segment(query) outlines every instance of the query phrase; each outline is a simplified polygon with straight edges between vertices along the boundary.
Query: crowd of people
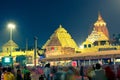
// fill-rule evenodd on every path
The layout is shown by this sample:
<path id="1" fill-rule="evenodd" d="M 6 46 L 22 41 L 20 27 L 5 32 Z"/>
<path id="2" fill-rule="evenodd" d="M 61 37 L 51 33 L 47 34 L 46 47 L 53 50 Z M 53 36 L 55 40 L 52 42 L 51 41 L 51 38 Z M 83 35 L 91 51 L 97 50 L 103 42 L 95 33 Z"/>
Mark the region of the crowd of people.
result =
<path id="1" fill-rule="evenodd" d="M 118 66 L 116 71 L 115 71 L 113 66 L 115 65 L 102 65 L 98 63 L 95 64 L 90 66 L 88 66 L 86 67 L 81 65 L 80 67 L 64 66 L 65 67 L 61 66 L 55 67 L 50 68 L 50 65 L 48 64 L 45 66 L 44 71 L 44 75 L 46 79 L 47 80 L 120 80 L 120 66 Z M 43 80 L 45 79 L 41 79 L 39 80 Z"/>
<path id="2" fill-rule="evenodd" d="M 117 67 L 115 72 L 115 70 L 114 70 L 113 66 L 109 65 L 104 66 L 98 63 L 94 64 L 96 65 L 87 66 L 83 66 L 81 65 L 80 67 L 64 66 L 50 66 L 49 62 L 48 64 L 44 65 L 46 66 L 40 67 L 40 66 L 32 68 L 32 67 L 15 68 L 8 67 L 4 67 L 0 68 L 0 76 L 1 74 L 0 79 L 3 80 L 120 80 L 120 66 Z M 38 76 L 38 78 L 35 77 Z M 32 74 L 35 73 L 34 75 Z"/>
<path id="3" fill-rule="evenodd" d="M 9 66 L 5 67 L 1 67 L 0 70 L 1 68 L 0 73 L 1 77 L 0 75 L 0 80 L 31 80 L 30 73 L 30 72 L 25 66 L 22 70 L 22 72 L 20 68 L 15 68 L 15 69 L 11 67 L 7 67 Z"/>

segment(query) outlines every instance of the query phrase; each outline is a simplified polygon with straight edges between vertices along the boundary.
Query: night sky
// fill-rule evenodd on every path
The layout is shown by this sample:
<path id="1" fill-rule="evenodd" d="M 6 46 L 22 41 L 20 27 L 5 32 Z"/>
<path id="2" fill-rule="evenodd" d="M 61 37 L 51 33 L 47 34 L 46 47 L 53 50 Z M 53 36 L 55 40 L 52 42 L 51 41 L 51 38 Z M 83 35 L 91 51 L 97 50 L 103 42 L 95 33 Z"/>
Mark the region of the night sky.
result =
<path id="1" fill-rule="evenodd" d="M 72 37 L 76 42 L 79 45 L 83 42 L 92 29 L 93 25 L 96 21 L 98 16 L 98 12 L 100 12 L 103 18 L 107 24 L 107 27 L 111 37 L 113 33 L 118 34 L 120 31 L 120 0 L 0 0 L 0 47 L 9 40 L 9 34 L 10 30 L 7 27 L 7 23 L 12 22 L 13 22 L 16 24 L 16 28 L 13 32 L 13 39 L 20 47 L 21 48 L 25 48 L 26 40 L 28 40 L 28 46 L 33 46 L 34 44 L 34 36 L 37 36 L 38 38 L 38 46 L 41 47 L 50 37 L 59 26 L 60 24 L 70 33 Z"/>

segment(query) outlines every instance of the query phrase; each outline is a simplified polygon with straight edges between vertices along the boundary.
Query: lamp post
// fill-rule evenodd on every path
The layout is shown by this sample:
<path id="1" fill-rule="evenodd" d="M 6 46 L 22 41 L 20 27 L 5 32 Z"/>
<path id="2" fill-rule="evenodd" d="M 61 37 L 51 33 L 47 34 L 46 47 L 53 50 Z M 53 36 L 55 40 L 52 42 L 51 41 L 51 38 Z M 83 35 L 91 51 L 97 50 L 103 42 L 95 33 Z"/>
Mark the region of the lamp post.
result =
<path id="1" fill-rule="evenodd" d="M 12 54 L 12 42 L 11 44 L 12 40 L 12 32 L 15 27 L 15 24 L 14 23 L 10 23 L 6 26 L 10 29 L 10 57 Z"/>
<path id="2" fill-rule="evenodd" d="M 36 59 L 37 47 L 37 39 L 38 39 L 35 35 L 34 40 L 34 65 L 36 68 Z"/>

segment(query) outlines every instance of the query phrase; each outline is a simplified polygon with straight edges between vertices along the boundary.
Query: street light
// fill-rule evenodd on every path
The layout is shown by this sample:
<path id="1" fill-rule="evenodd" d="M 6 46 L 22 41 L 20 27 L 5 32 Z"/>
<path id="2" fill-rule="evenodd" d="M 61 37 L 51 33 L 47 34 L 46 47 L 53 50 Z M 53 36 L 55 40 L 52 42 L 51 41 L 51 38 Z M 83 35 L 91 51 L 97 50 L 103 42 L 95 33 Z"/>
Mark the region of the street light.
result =
<path id="1" fill-rule="evenodd" d="M 8 23 L 7 27 L 10 29 L 10 57 L 12 53 L 12 32 L 15 27 L 15 24 L 13 23 Z"/>
<path id="2" fill-rule="evenodd" d="M 10 40 L 12 40 L 12 30 L 15 28 L 15 24 L 14 23 L 10 23 L 9 22 L 8 27 L 10 30 Z"/>

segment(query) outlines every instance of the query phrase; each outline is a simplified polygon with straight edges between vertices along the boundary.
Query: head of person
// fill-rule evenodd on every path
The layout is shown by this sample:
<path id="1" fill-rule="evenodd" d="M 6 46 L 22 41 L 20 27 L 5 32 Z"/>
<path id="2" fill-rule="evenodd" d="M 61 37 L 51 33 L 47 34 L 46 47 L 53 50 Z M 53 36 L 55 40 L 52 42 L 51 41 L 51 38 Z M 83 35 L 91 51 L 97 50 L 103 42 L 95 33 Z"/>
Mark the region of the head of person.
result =
<path id="1" fill-rule="evenodd" d="M 12 68 L 10 67 L 8 67 L 7 70 L 7 72 L 11 72 Z"/>
<path id="2" fill-rule="evenodd" d="M 26 65 L 25 67 L 24 65 L 24 69 L 27 69 Z"/>
<path id="3" fill-rule="evenodd" d="M 21 70 L 19 68 L 17 71 L 17 74 L 21 74 Z"/>
<path id="4" fill-rule="evenodd" d="M 60 66 L 59 68 L 58 66 L 58 70 L 61 71 L 64 69 Z"/>
<path id="5" fill-rule="evenodd" d="M 96 65 L 96 69 L 101 69 L 101 66 L 98 62 Z"/>
<path id="6" fill-rule="evenodd" d="M 50 67 L 50 63 L 48 63 L 44 66 L 46 67 Z"/>
<path id="7" fill-rule="evenodd" d="M 88 72 L 90 72 L 94 70 L 92 66 L 88 67 Z"/>
<path id="8" fill-rule="evenodd" d="M 47 67 L 50 67 L 50 63 L 49 64 L 48 62 Z"/>
<path id="9" fill-rule="evenodd" d="M 68 68 L 67 67 L 63 67 L 63 71 L 67 72 L 68 70 Z"/>
<path id="10" fill-rule="evenodd" d="M 74 68 L 71 66 L 69 66 L 68 69 L 74 71 Z"/>
<path id="11" fill-rule="evenodd" d="M 2 68 L 2 72 L 4 72 L 8 70 L 6 69 L 8 68 L 4 67 Z"/>

